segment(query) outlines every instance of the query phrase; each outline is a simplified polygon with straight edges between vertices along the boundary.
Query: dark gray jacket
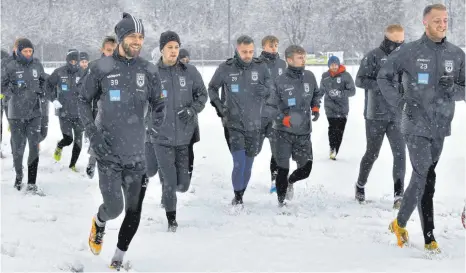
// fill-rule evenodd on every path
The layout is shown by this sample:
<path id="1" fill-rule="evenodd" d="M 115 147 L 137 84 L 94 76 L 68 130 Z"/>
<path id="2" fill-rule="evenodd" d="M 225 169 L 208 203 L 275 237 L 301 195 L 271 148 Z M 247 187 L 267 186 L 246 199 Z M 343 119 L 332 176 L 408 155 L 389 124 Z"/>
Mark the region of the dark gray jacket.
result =
<path id="1" fill-rule="evenodd" d="M 401 124 L 402 133 L 430 138 L 450 136 L 451 132 L 451 122 L 454 116 L 455 100 L 465 100 L 465 52 L 458 47 L 445 40 L 438 44 L 432 41 L 424 34 L 420 39 L 402 46 L 393 52 L 380 70 L 378 77 L 378 83 L 384 97 L 392 107 L 398 107 L 402 104 L 403 110 Z M 451 88 L 446 88 L 438 83 L 443 75 L 453 77 L 454 83 Z M 400 93 L 395 74 L 403 72 L 403 85 L 404 93 Z"/>
<path id="2" fill-rule="evenodd" d="M 80 79 L 78 83 L 78 88 L 81 89 L 83 85 L 84 79 L 87 74 L 96 64 L 97 60 L 95 60 L 88 63 L 88 67 L 84 70 L 80 69 L 80 73 L 81 73 Z M 97 110 L 98 112 L 97 105 L 98 98 L 97 98 L 93 100 L 92 105 L 92 110 L 94 118 L 97 116 Z M 106 56 L 102 54 L 101 58 L 105 57 Z"/>
<path id="3" fill-rule="evenodd" d="M 156 129 L 163 124 L 164 112 L 164 101 L 162 97 L 160 78 L 154 65 L 140 57 L 129 60 L 120 56 L 116 49 L 113 56 L 100 58 L 86 75 L 80 93 L 78 107 L 80 118 L 91 141 L 94 134 L 99 132 L 109 139 L 111 144 L 111 157 L 117 156 L 121 160 L 136 158 L 135 160 L 143 160 L 144 156 L 146 131 L 145 126 L 145 116 L 149 103 L 153 122 L 150 126 Z M 97 116 L 94 121 L 92 113 L 92 101 L 99 97 Z"/>
<path id="4" fill-rule="evenodd" d="M 78 82 L 80 81 L 82 74 L 79 70 L 75 72 L 71 72 L 68 67 L 68 65 L 65 65 L 54 70 L 54 71 L 50 76 L 47 81 L 47 91 L 50 101 L 58 100 L 63 107 L 56 111 L 57 116 L 65 118 L 78 118 L 78 97 L 79 93 Z"/>
<path id="5" fill-rule="evenodd" d="M 5 74 L 6 68 L 9 62 L 17 60 L 16 59 L 16 53 L 14 52 L 10 55 L 2 59 L 1 60 L 1 75 Z M 8 97 L 5 95 L 7 94 L 1 93 L 4 94 L 4 97 L 1 101 L 1 106 L 5 111 L 6 116 L 8 117 L 8 113 L 7 109 L 8 103 Z"/>
<path id="6" fill-rule="evenodd" d="M 399 121 L 401 116 L 401 109 L 391 106 L 383 97 L 377 82 L 377 76 L 382 65 L 386 62 L 388 55 L 383 49 L 383 43 L 381 45 L 368 53 L 361 61 L 355 82 L 356 86 L 365 90 L 365 102 L 364 115 L 365 119 L 378 120 Z M 396 80 L 399 80 L 398 76 Z"/>
<path id="7" fill-rule="evenodd" d="M 281 75 L 285 72 L 287 65 L 285 61 L 279 58 L 278 52 L 274 57 L 273 57 L 268 54 L 264 52 L 261 52 L 263 53 L 259 56 L 259 60 L 260 60 L 266 64 L 269 70 L 271 77 L 272 82 L 280 75 Z M 271 106 L 266 103 L 265 103 L 263 108 L 262 111 L 262 117 L 264 118 L 273 119 L 272 115 L 273 115 L 274 110 Z"/>
<path id="8" fill-rule="evenodd" d="M 304 70 L 301 74 L 287 68 L 285 73 L 275 79 L 275 82 L 272 95 L 269 101 L 270 104 L 275 106 L 276 112 L 273 124 L 273 128 L 277 130 L 283 131 L 297 135 L 306 135 L 312 132 L 311 116 L 313 107 L 320 108 L 320 102 L 322 95 L 319 89 L 314 74 L 310 71 Z M 283 125 L 283 118 L 288 115 L 292 116 L 292 126 L 289 128 Z"/>
<path id="9" fill-rule="evenodd" d="M 333 118 L 338 118 L 347 117 L 349 110 L 349 97 L 355 96 L 355 87 L 354 82 L 350 74 L 348 73 L 343 65 L 341 65 L 339 71 L 333 77 L 329 71 L 323 73 L 320 85 L 320 91 L 324 96 L 324 105 L 326 116 Z"/>
<path id="10" fill-rule="evenodd" d="M 270 95 L 271 80 L 269 71 L 266 65 L 255 57 L 250 64 L 246 65 L 239 59 L 239 55 L 233 58 L 229 59 L 218 67 L 209 84 L 208 92 L 211 103 L 217 108 L 218 112 L 220 107 L 227 109 L 224 119 L 225 126 L 228 128 L 233 128 L 245 131 L 253 131 L 261 129 L 261 112 L 265 99 Z M 219 88 L 223 88 L 222 95 L 225 95 L 225 99 L 220 100 L 219 92 Z"/>
<path id="11" fill-rule="evenodd" d="M 197 69 L 192 65 L 183 63 L 179 61 L 173 66 L 164 66 L 161 60 L 157 63 L 158 72 L 161 80 L 163 98 L 165 103 L 166 111 L 165 123 L 159 128 L 155 130 L 151 137 L 151 142 L 164 145 L 175 146 L 188 145 L 192 138 L 193 134 L 198 126 L 197 115 L 204 109 L 207 98 L 207 92 L 201 75 Z M 192 120 L 186 123 L 178 117 L 178 112 L 188 107 L 194 110 L 194 116 Z"/>
<path id="12" fill-rule="evenodd" d="M 44 117 L 49 117 L 49 104 L 50 104 L 49 100 L 46 95 L 45 95 L 40 98 L 41 104 L 41 116 Z M 44 72 L 45 82 L 47 82 L 47 79 L 51 76 L 45 73 Z M 47 87 L 45 88 L 47 89 Z M 47 92 L 47 90 L 45 91 Z"/>
<path id="13" fill-rule="evenodd" d="M 34 58 L 32 62 L 28 64 L 22 63 L 19 59 L 9 62 L 5 67 L 4 72 L 1 76 L 2 82 L 1 92 L 8 98 L 8 119 L 30 119 L 41 116 L 41 109 L 40 98 L 44 95 L 45 85 L 45 73 L 42 65 L 38 59 Z"/>

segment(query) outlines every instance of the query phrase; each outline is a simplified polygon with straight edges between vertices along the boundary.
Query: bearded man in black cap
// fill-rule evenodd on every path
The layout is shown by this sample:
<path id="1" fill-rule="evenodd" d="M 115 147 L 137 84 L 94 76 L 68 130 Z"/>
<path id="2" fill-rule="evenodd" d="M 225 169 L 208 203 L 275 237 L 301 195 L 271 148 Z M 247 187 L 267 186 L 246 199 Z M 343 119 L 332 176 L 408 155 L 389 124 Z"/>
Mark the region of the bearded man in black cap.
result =
<path id="1" fill-rule="evenodd" d="M 37 171 L 39 160 L 39 143 L 41 139 L 40 129 L 41 125 L 41 105 L 40 100 L 43 96 L 45 88 L 45 82 L 46 78 L 43 67 L 39 60 L 33 57 L 34 49 L 32 42 L 27 39 L 19 39 L 17 45 L 15 60 L 11 60 L 6 66 L 1 76 L 2 81 L 1 92 L 9 98 L 8 103 L 8 118 L 11 129 L 11 140 L 14 166 L 16 173 L 16 177 L 14 185 L 17 190 L 21 190 L 22 186 L 23 172 L 22 162 L 27 139 L 29 145 L 28 168 L 28 182 L 27 191 L 36 194 L 42 195 L 42 191 L 38 189 L 36 185 Z"/>
<path id="2" fill-rule="evenodd" d="M 119 269 L 122 265 L 124 256 L 132 239 L 137 231 L 139 225 L 143 201 L 148 183 L 145 160 L 145 121 L 148 105 L 151 110 L 150 127 L 156 131 L 164 122 L 164 101 L 162 97 L 160 78 L 154 65 L 139 56 L 144 40 L 144 28 L 141 21 L 127 13 L 123 13 L 123 18 L 115 27 L 115 31 L 119 44 L 111 57 L 101 58 L 91 68 L 86 75 L 80 92 L 78 108 L 80 117 L 90 140 L 91 153 L 97 158 L 99 181 L 103 202 L 93 219 L 89 239 L 90 250 L 97 256 L 101 253 L 106 222 L 117 218 L 122 212 L 125 206 L 125 216 L 119 232 L 117 247 L 109 267 Z M 98 97 L 98 111 L 94 121 L 92 112 L 92 101 Z"/>

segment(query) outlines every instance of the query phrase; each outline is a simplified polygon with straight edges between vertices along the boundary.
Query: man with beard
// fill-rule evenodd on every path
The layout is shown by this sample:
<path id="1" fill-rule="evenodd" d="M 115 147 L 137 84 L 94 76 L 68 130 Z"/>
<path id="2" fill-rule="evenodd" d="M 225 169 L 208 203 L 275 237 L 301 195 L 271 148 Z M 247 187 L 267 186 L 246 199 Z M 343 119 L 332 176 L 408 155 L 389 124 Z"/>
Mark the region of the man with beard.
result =
<path id="1" fill-rule="evenodd" d="M 312 120 L 316 122 L 319 117 L 319 112 L 321 95 L 314 74 L 305 69 L 306 52 L 301 46 L 291 45 L 285 50 L 285 56 L 288 66 L 284 74 L 277 77 L 274 84 L 274 92 L 271 97 L 271 104 L 275 106 L 276 111 L 274 117 L 273 127 L 275 131 L 275 139 L 274 156 L 277 162 L 278 170 L 276 181 L 278 202 L 280 207 L 286 206 L 285 199 L 292 200 L 294 192 L 293 184 L 310 176 L 313 162 L 311 136 L 312 129 L 311 115 L 315 117 Z M 290 158 L 296 161 L 298 168 L 288 176 L 290 167 Z"/>
<path id="2" fill-rule="evenodd" d="M 224 121 L 224 127 L 227 131 L 228 135 L 228 140 L 233 160 L 232 181 L 234 192 L 234 197 L 232 201 L 232 205 L 243 205 L 243 196 L 250 180 L 252 168 L 255 156 L 259 153 L 261 122 L 261 111 L 265 99 L 269 96 L 271 85 L 270 73 L 266 65 L 257 58 L 253 58 L 254 52 L 254 42 L 251 37 L 244 35 L 238 38 L 234 57 L 229 59 L 220 65 L 215 72 L 209 84 L 208 91 L 211 103 L 215 108 L 218 114 Z M 220 99 L 219 94 L 219 88 L 223 88 L 224 98 Z"/>
<path id="3" fill-rule="evenodd" d="M 47 80 L 48 92 L 51 101 L 55 108 L 56 114 L 59 119 L 60 127 L 63 137 L 58 143 L 53 156 L 56 161 L 60 161 L 63 148 L 70 145 L 74 142 L 69 168 L 73 171 L 78 172 L 75 166 L 80 154 L 82 146 L 82 140 L 84 129 L 78 114 L 78 98 L 79 92 L 78 83 L 80 79 L 79 52 L 75 49 L 70 49 L 67 54 L 66 58 L 67 64 L 54 70 L 54 71 Z"/>
<path id="4" fill-rule="evenodd" d="M 112 56 L 99 59 L 87 74 L 80 92 L 79 109 L 79 114 L 90 140 L 91 152 L 97 159 L 99 178 L 99 185 L 103 199 L 103 204 L 99 207 L 98 212 L 93 218 L 89 240 L 90 251 L 97 256 L 101 253 L 106 222 L 119 217 L 125 206 L 125 216 L 119 231 L 117 247 L 109 267 L 119 270 L 122 265 L 124 256 L 139 226 L 143 201 L 148 183 L 145 160 L 145 116 L 149 105 L 152 112 L 152 119 L 151 129 L 156 130 L 163 124 L 164 116 L 164 106 L 161 89 L 161 83 L 155 66 L 139 56 L 144 39 L 144 28 L 141 21 L 127 13 L 123 13 L 123 18 L 115 27 L 115 32 L 118 38 L 119 44 Z M 92 112 L 92 102 L 98 98 L 98 111 L 95 120 Z"/>
<path id="5" fill-rule="evenodd" d="M 89 62 L 89 57 L 88 53 L 84 52 L 79 52 L 79 65 L 80 67 L 83 71 L 87 69 Z"/>
<path id="6" fill-rule="evenodd" d="M 262 40 L 262 46 L 263 50 L 259 58 L 262 61 L 266 64 L 268 68 L 271 75 L 271 79 L 274 80 L 275 79 L 284 72 L 287 66 L 286 62 L 279 57 L 278 50 L 278 46 L 279 42 L 278 38 L 272 35 L 268 35 L 270 36 L 265 36 Z M 274 142 L 273 137 L 273 133 L 272 124 L 273 118 L 271 114 L 274 110 L 271 106 L 266 103 L 263 108 L 262 113 L 261 126 L 262 124 L 260 139 L 259 149 L 262 149 L 263 143 L 266 137 L 268 137 L 272 153 L 270 162 L 271 182 L 270 193 L 276 192 L 275 180 L 278 172 L 277 165 L 276 161 L 273 155 L 273 144 Z"/>
<path id="7" fill-rule="evenodd" d="M 166 108 L 166 117 L 164 125 L 150 133 L 151 141 L 156 157 L 146 158 L 148 164 L 158 164 L 161 172 L 160 176 L 162 181 L 162 203 L 165 209 L 168 223 L 168 231 L 175 232 L 178 226 L 176 219 L 177 207 L 177 192 L 183 193 L 188 190 L 191 182 L 190 167 L 190 147 L 198 127 L 198 114 L 204 109 L 207 98 L 207 92 L 201 75 L 194 66 L 182 63 L 178 58 L 179 48 L 181 44 L 178 34 L 172 31 L 166 31 L 161 34 L 159 43 L 162 56 L 157 65 L 162 84 L 162 93 Z"/>
<path id="8" fill-rule="evenodd" d="M 36 183 L 39 158 L 39 150 L 41 118 L 41 107 L 40 98 L 43 97 L 45 86 L 45 78 L 43 66 L 38 59 L 33 58 L 34 48 L 32 42 L 26 38 L 22 38 L 17 41 L 16 59 L 9 62 L 6 66 L 1 76 L 2 81 L 1 92 L 9 98 L 8 103 L 8 118 L 11 129 L 11 140 L 14 166 L 16 174 L 14 186 L 17 190 L 21 190 L 22 186 L 23 172 L 23 167 L 22 163 L 26 144 L 26 139 L 29 145 L 28 168 L 28 180 L 27 191 L 36 194 L 43 195 L 42 191 L 38 189 Z"/>
<path id="9" fill-rule="evenodd" d="M 379 47 L 369 52 L 362 60 L 357 75 L 355 83 L 357 87 L 365 89 L 365 107 L 364 111 L 366 128 L 366 151 L 361 161 L 360 166 L 359 174 L 355 188 L 355 199 L 360 202 L 365 202 L 365 188 L 369 174 L 379 154 L 385 135 L 387 136 L 393 155 L 394 206 L 395 210 L 399 208 L 403 196 L 406 159 L 405 152 L 405 143 L 400 131 L 400 126 L 401 112 L 399 108 L 391 106 L 383 97 L 377 82 L 377 75 L 380 68 L 387 59 L 388 55 L 402 44 L 404 40 L 404 28 L 400 25 L 389 25 L 385 30 L 385 35 L 384 40 Z M 401 81 L 401 77 L 396 78 Z"/>
<path id="10" fill-rule="evenodd" d="M 401 132 L 405 138 L 413 171 L 396 219 L 391 222 L 389 228 L 397 237 L 398 244 L 401 248 L 408 240 L 408 233 L 406 227 L 412 213 L 417 205 L 425 242 L 425 249 L 430 252 L 436 253 L 440 252 L 433 234 L 434 226 L 434 217 L 433 198 L 435 190 L 436 176 L 435 169 L 441 155 L 445 138 L 451 134 L 451 122 L 454 116 L 455 106 L 455 101 L 465 100 L 465 54 L 463 50 L 447 41 L 446 36 L 449 18 L 446 7 L 441 4 L 435 4 L 425 7 L 423 14 L 423 21 L 425 32 L 420 39 L 402 46 L 388 57 L 387 61 L 380 70 L 377 79 L 383 96 L 391 107 L 396 108 L 402 105 Z M 404 78 L 401 85 L 396 78 L 400 72 Z M 399 92 L 402 83 L 404 93 Z"/>
<path id="11" fill-rule="evenodd" d="M 103 39 L 101 50 L 100 48 L 101 54 L 101 58 L 112 56 L 113 53 L 118 44 L 115 38 L 111 36 L 108 36 Z M 96 160 L 94 156 L 90 155 L 88 164 L 86 168 L 86 173 L 88 177 L 92 179 L 94 176 L 95 172 Z M 88 68 L 83 71 L 83 75 L 77 86 L 82 86 L 83 81 L 84 83 L 84 78 L 87 74 L 90 69 L 95 65 L 98 60 L 94 60 L 88 64 Z M 92 107 L 92 111 L 94 119 L 97 114 L 97 104 L 98 98 L 93 100 Z M 87 138 L 87 133 L 86 136 Z"/>

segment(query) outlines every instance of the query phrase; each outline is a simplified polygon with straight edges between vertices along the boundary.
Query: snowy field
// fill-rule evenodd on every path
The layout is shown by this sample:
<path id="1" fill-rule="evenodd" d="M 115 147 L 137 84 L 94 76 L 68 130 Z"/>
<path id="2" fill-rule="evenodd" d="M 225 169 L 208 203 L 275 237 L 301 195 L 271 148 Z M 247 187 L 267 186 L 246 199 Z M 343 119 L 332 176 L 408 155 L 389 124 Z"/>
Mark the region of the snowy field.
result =
<path id="1" fill-rule="evenodd" d="M 246 210 L 237 215 L 230 210 L 230 203 L 233 196 L 231 181 L 232 160 L 225 143 L 221 122 L 208 102 L 200 116 L 201 142 L 195 145 L 195 164 L 191 189 L 187 194 L 179 194 L 177 218 L 179 225 L 177 233 L 166 233 L 167 223 L 164 209 L 160 208 L 161 187 L 158 178 L 152 178 L 146 194 L 140 227 L 125 258 L 133 264 L 132 271 L 308 271 L 425 272 L 465 272 L 465 236 L 460 217 L 465 195 L 465 163 L 466 103 L 458 103 L 452 126 L 452 136 L 446 140 L 442 156 L 437 168 L 437 185 L 435 195 L 435 235 L 444 254 L 438 259 L 429 260 L 423 257 L 423 239 L 418 214 L 415 210 L 408 226 L 413 247 L 399 249 L 394 236 L 388 232 L 388 224 L 396 215 L 392 208 L 392 155 L 386 139 L 379 157 L 375 164 L 366 187 L 366 197 L 373 202 L 363 205 L 354 202 L 354 187 L 358 174 L 359 164 L 365 150 L 365 134 L 363 114 L 364 92 L 358 88 L 356 96 L 350 99 L 350 112 L 343 142 L 337 161 L 328 160 L 327 120 L 323 110 L 320 119 L 314 123 L 312 137 L 314 156 L 313 170 L 309 178 L 295 184 L 295 197 L 290 206 L 291 215 L 278 215 L 276 195 L 268 194 L 270 148 L 266 141 L 263 151 L 256 159 L 249 188 L 244 197 Z M 61 162 L 55 163 L 52 155 L 57 142 L 61 137 L 58 121 L 51 108 L 49 135 L 42 144 L 37 184 L 47 193 L 46 197 L 24 195 L 13 188 L 15 178 L 5 120 L 3 148 L 7 158 L 2 160 L 1 173 L 1 269 L 6 272 L 47 271 L 110 271 L 107 267 L 115 250 L 119 227 L 124 215 L 108 223 L 101 256 L 92 256 L 87 244 L 92 218 L 101 202 L 97 176 L 91 180 L 84 175 L 88 157 L 86 143 L 77 165 L 80 173 L 73 173 L 68 168 L 71 152 L 71 147 L 65 147 Z M 216 67 L 199 67 L 207 85 Z M 310 67 L 319 82 L 325 67 Z M 406 180 L 406 187 L 412 170 L 408 162 Z M 358 67 L 348 67 L 349 72 L 355 77 Z"/>

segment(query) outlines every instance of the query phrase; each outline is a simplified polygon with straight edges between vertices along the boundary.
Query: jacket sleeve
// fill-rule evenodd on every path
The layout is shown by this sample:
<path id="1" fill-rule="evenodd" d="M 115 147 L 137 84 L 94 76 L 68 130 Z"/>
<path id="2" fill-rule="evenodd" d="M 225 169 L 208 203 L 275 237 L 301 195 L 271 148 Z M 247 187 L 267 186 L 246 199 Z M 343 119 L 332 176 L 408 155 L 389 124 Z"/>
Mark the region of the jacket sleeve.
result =
<path id="1" fill-rule="evenodd" d="M 209 83 L 208 89 L 208 93 L 211 105 L 215 107 L 218 112 L 219 108 L 219 104 L 221 104 L 219 93 L 219 89 L 223 86 L 224 83 L 223 78 L 223 71 L 222 66 L 219 66 L 216 70 L 214 74 Z"/>
<path id="2" fill-rule="evenodd" d="M 461 60 L 460 66 L 459 77 L 455 79 L 454 86 L 454 95 L 453 97 L 455 101 L 459 101 L 464 100 L 466 101 L 466 97 L 465 91 L 466 93 L 465 86 L 465 53 L 461 52 L 462 55 Z"/>
<path id="3" fill-rule="evenodd" d="M 311 85 L 314 86 L 314 90 L 310 90 L 312 93 L 313 91 L 313 97 L 311 103 L 311 109 L 314 109 L 315 107 L 320 108 L 321 100 L 323 93 L 319 88 L 317 84 L 317 82 L 314 75 L 312 73 Z"/>
<path id="4" fill-rule="evenodd" d="M 154 65 L 150 64 L 150 68 L 148 69 L 149 87 L 149 93 L 150 113 L 147 114 L 150 115 L 152 122 L 149 126 L 153 129 L 156 127 L 160 127 L 163 123 L 165 118 L 165 101 L 162 95 L 162 91 L 161 78 Z"/>
<path id="5" fill-rule="evenodd" d="M 323 76 L 327 73 L 324 72 L 322 75 L 320 83 L 319 91 L 322 97 L 326 94 L 329 90 L 328 91 L 324 83 L 325 77 Z"/>
<path id="6" fill-rule="evenodd" d="M 355 83 L 357 87 L 362 88 L 366 90 L 371 90 L 378 89 L 377 76 L 378 75 L 374 75 L 375 68 L 374 65 L 373 58 L 372 54 L 367 54 L 361 61 L 359 69 L 357 73 L 356 79 Z"/>
<path id="7" fill-rule="evenodd" d="M 57 94 L 58 76 L 58 69 L 56 69 L 48 78 L 45 84 L 46 94 L 47 99 L 51 101 L 55 100 L 58 96 Z"/>
<path id="8" fill-rule="evenodd" d="M 46 83 L 48 76 L 45 72 L 45 71 L 42 64 L 40 64 L 40 73 L 39 80 L 40 92 L 42 96 L 46 96 L 47 92 Z"/>
<path id="9" fill-rule="evenodd" d="M 13 95 L 11 88 L 13 88 L 13 85 L 10 79 L 10 75 L 11 73 L 7 66 L 6 66 L 2 69 L 1 80 L 1 95 L 2 93 L 5 97 L 9 97 Z"/>
<path id="10" fill-rule="evenodd" d="M 281 93 L 280 86 L 278 83 L 279 77 L 277 77 L 273 82 L 272 92 L 268 100 L 268 105 L 271 107 L 269 108 L 274 110 L 274 111 L 271 115 L 271 117 L 273 117 L 277 123 L 281 124 L 284 117 L 284 116 L 289 113 L 282 113 L 279 107 L 280 101 L 280 95 Z"/>
<path id="11" fill-rule="evenodd" d="M 354 96 L 356 90 L 354 82 L 350 74 L 349 73 L 345 73 L 346 77 L 345 78 L 345 88 L 347 96 L 350 97 Z"/>
<path id="12" fill-rule="evenodd" d="M 97 132 L 97 128 L 94 122 L 92 111 L 92 102 L 96 97 L 100 96 L 101 90 L 99 75 L 97 69 L 95 69 L 86 76 L 82 87 L 79 91 L 78 106 L 78 111 L 79 117 L 84 127 L 87 134 L 91 139 Z"/>
<path id="13" fill-rule="evenodd" d="M 265 63 L 262 64 L 264 71 L 264 83 L 263 83 L 265 87 L 265 94 L 262 94 L 264 98 L 268 98 L 270 95 L 272 90 L 271 89 L 273 84 L 271 75 L 270 71 Z"/>
<path id="14" fill-rule="evenodd" d="M 205 108 L 205 105 L 207 101 L 207 91 L 201 75 L 198 70 L 194 67 L 193 68 L 194 75 L 193 92 L 193 101 L 192 106 L 198 114 L 199 113 Z"/>
<path id="15" fill-rule="evenodd" d="M 399 49 L 392 52 L 388 57 L 386 62 L 384 63 L 379 71 L 377 78 L 378 85 L 381 92 L 386 101 L 393 107 L 398 107 L 403 97 L 402 89 L 398 80 L 398 75 L 403 72 L 403 67 L 405 59 L 405 52 L 410 51 L 405 47 L 399 47 Z"/>

